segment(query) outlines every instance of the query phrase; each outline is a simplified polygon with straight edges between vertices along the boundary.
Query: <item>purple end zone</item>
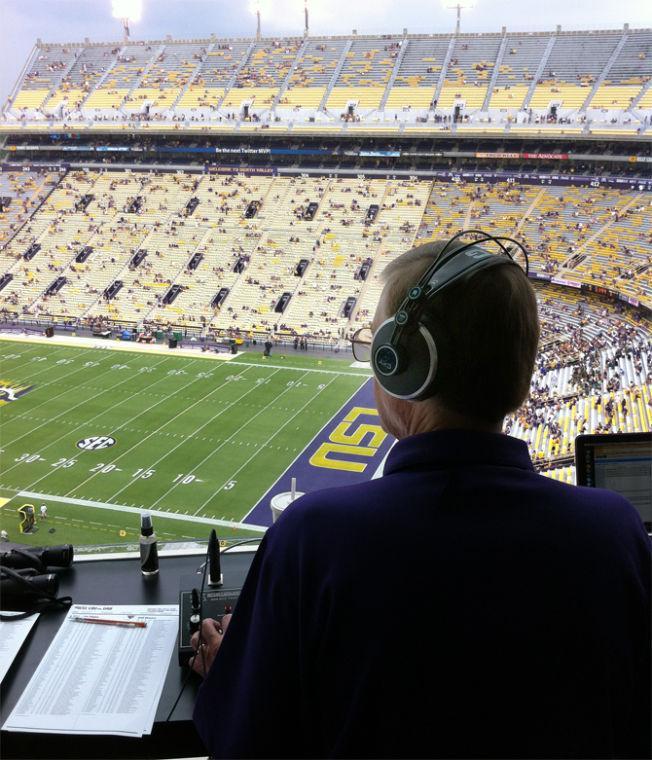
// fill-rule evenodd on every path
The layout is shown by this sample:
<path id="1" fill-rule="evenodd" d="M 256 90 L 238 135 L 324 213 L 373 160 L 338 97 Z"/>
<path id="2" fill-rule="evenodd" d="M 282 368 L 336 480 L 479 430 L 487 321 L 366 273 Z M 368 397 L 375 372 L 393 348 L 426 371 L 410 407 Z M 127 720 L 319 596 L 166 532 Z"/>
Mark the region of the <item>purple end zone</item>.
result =
<path id="1" fill-rule="evenodd" d="M 369 480 L 376 474 L 395 439 L 382 431 L 373 396 L 372 383 L 370 379 L 343 405 L 333 417 L 317 434 L 310 443 L 243 519 L 244 523 L 268 526 L 272 524 L 270 501 L 276 494 L 291 491 L 291 478 L 296 478 L 298 492 L 308 493 L 328 487 L 350 485 Z"/>

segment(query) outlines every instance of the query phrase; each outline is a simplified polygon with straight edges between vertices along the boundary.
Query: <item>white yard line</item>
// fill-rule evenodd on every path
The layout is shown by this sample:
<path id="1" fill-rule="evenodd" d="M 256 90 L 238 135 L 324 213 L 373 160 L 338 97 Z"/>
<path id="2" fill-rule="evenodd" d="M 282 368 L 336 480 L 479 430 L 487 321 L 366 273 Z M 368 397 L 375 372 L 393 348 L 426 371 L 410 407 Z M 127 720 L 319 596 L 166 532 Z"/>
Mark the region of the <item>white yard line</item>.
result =
<path id="1" fill-rule="evenodd" d="M 263 407 L 253 416 L 248 418 L 246 422 L 215 448 L 186 474 L 192 474 L 202 465 L 233 438 L 241 432 L 247 425 L 269 409 L 275 403 L 286 393 L 293 389 L 293 386 L 287 388 L 276 396 L 267 404 Z M 175 483 L 152 504 L 155 505 L 171 492 L 175 488 L 180 484 Z M 170 453 L 183 444 L 179 444 L 168 453 Z M 165 457 L 161 457 L 158 461 L 160 462 Z M 272 374 L 276 374 L 281 370 L 278 370 Z M 250 390 L 255 390 L 256 386 Z"/>
<path id="2" fill-rule="evenodd" d="M 29 361 L 17 368 L 13 368 L 10 370 L 5 370 L 4 368 L 0 368 L 0 374 L 12 376 L 12 382 L 15 369 L 22 370 L 21 374 L 24 374 L 24 368 L 31 366 L 38 366 L 33 363 L 33 358 Z M 31 383 L 33 379 L 44 373 L 52 370 L 52 365 L 49 364 L 38 371 L 30 374 L 29 379 L 16 382 L 28 384 Z M 45 387 L 51 383 L 47 383 L 41 387 Z M 5 377 L 4 380 L 10 379 Z"/>
<path id="3" fill-rule="evenodd" d="M 227 378 L 224 382 L 214 388 L 208 393 L 200 398 L 189 406 L 183 407 L 179 413 L 165 422 L 153 431 L 113 459 L 104 464 L 113 464 L 123 458 L 126 454 L 142 445 L 147 440 L 159 432 L 172 422 L 199 404 L 204 402 L 211 396 L 230 382 Z M 131 424 L 136 419 L 159 404 L 169 400 L 170 397 L 166 397 L 132 419 L 127 421 L 113 432 L 115 432 L 127 424 Z M 66 493 L 69 494 L 77 490 L 101 473 L 94 473 L 72 489 Z M 108 498 L 113 498 L 127 487 L 133 484 L 134 481 L 131 481 Z M 216 416 L 218 416 L 244 397 L 246 393 L 230 404 Z M 178 390 L 183 390 L 194 382 L 200 378 L 195 379 Z M 245 369 L 241 376 L 248 370 Z M 176 395 L 178 391 L 171 395 Z"/>
<path id="4" fill-rule="evenodd" d="M 60 417 L 68 414 L 78 407 L 89 403 L 98 397 L 108 392 L 133 379 L 133 375 L 130 375 L 122 381 L 107 389 L 98 392 L 89 398 L 64 411 L 52 418 L 47 420 L 23 435 L 11 441 L 12 445 L 45 425 L 50 424 Z M 102 415 L 107 413 L 108 409 L 105 408 L 93 417 L 81 423 L 52 441 L 40 450 L 45 451 L 63 438 L 73 433 L 80 428 L 83 427 Z M 142 390 L 133 395 L 146 391 L 164 378 L 161 378 Z M 5 474 L 21 464 L 17 463 L 4 471 Z M 131 396 L 115 405 L 111 408 L 116 408 L 133 396 Z M 30 488 L 51 473 L 49 473 L 33 483 L 29 487 Z M 161 364 L 167 360 L 164 358 L 154 366 Z"/>
<path id="5" fill-rule="evenodd" d="M 112 428 L 109 435 L 112 436 L 127 425 L 132 423 L 141 416 L 147 413 L 160 404 L 168 401 L 179 393 L 181 392 L 200 379 L 198 376 L 194 379 L 187 383 L 173 392 L 165 396 L 160 400 L 149 406 L 144 409 L 135 416 L 128 419 L 116 428 Z M 163 377 L 153 382 L 148 386 L 124 399 L 111 407 L 111 411 L 112 411 L 141 393 L 147 393 L 151 391 L 151 388 L 167 378 Z M 60 438 L 65 437 L 76 430 L 89 424 L 90 422 L 105 413 L 109 410 L 105 409 L 90 420 L 84 422 L 74 427 L 73 430 L 63 434 Z M 28 486 L 28 488 L 32 488 L 42 480 L 53 473 L 48 472 Z M 156 366 L 166 361 L 167 361 L 168 356 L 153 366 Z M 95 473 L 80 485 L 86 482 L 99 473 Z M 53 441 L 45 447 L 46 449 L 56 441 Z M 119 383 L 116 387 L 117 387 L 123 383 Z M 105 393 L 108 391 L 103 391 L 100 393 Z M 126 382 L 129 378 L 122 382 Z M 146 437 L 151 437 L 152 434 Z M 195 362 L 189 362 L 192 364 Z"/>
<path id="6" fill-rule="evenodd" d="M 73 498 L 35 492 L 25 490 L 18 493 L 17 497 L 33 499 L 42 502 L 49 502 L 62 503 L 130 513 L 140 515 L 145 509 L 156 517 L 180 521 L 222 526 L 248 530 L 263 533 L 268 529 L 264 526 L 249 524 L 245 525 L 239 522 L 177 514 L 158 510 L 154 511 L 147 508 L 142 508 L 83 499 Z"/>
<path id="7" fill-rule="evenodd" d="M 299 453 L 278 478 L 274 482 L 256 503 L 251 508 L 242 519 L 246 520 L 249 515 L 253 512 L 256 507 L 267 495 L 271 493 L 278 483 L 284 476 L 289 471 L 316 439 L 326 428 L 333 421 L 360 390 L 364 386 L 364 382 L 353 392 L 333 415 L 329 418 L 315 435 Z"/>
<path id="8" fill-rule="evenodd" d="M 229 481 L 234 479 L 236 475 L 256 457 L 276 436 L 327 388 L 334 382 L 336 378 L 332 378 L 326 385 L 313 396 L 301 407 L 269 437 L 265 443 L 261 446 L 217 489 L 199 508 L 194 514 L 195 515 L 207 505 L 224 487 Z"/>
<path id="9" fill-rule="evenodd" d="M 190 440 L 205 427 L 219 417 L 225 412 L 233 406 L 238 403 L 246 396 L 250 393 L 258 388 L 259 386 L 255 385 L 248 390 L 238 398 L 228 404 L 225 408 L 221 410 L 190 434 L 187 434 L 185 439 L 171 449 L 167 451 L 153 463 L 149 465 L 143 469 L 152 469 L 168 456 L 181 446 L 188 442 Z M 152 507 L 159 502 L 171 490 L 179 484 L 173 484 L 173 486 L 160 497 L 152 503 Z M 131 485 L 133 483 L 128 483 L 108 498 L 112 499 Z M 192 473 L 197 468 L 195 467 L 186 474 Z M 272 377 L 279 371 L 275 371 L 270 377 Z M 276 396 L 274 400 L 278 400 L 279 396 Z M 254 419 L 256 415 L 249 419 Z M 204 397 L 203 401 L 208 397 Z M 237 432 L 243 428 L 239 428 Z M 245 425 L 249 423 L 247 422 Z"/>
<path id="10" fill-rule="evenodd" d="M 29 354 L 34 351 L 39 347 L 35 346 L 33 347 L 29 347 L 25 350 L 21 351 L 14 359 L 9 359 L 9 361 L 14 361 L 17 359 Z M 3 355 L 0 355 L 0 361 L 5 358 Z M 15 350 L 19 350 L 18 346 Z M 24 348 L 21 345 L 20 348 Z"/>
<path id="11" fill-rule="evenodd" d="M 365 373 L 345 372 L 334 370 L 296 367 L 263 363 L 259 363 L 240 361 L 234 362 L 237 365 L 266 367 L 301 372 L 327 374 L 355 377 L 361 377 L 368 378 L 373 377 L 371 373 Z"/>
<path id="12" fill-rule="evenodd" d="M 159 354 L 163 353 L 167 355 L 173 354 L 183 358 L 202 358 L 230 362 L 240 354 L 232 354 L 225 352 L 217 353 L 209 351 L 203 352 L 199 349 L 185 349 L 181 348 L 171 349 L 165 344 L 147 344 L 109 339 L 63 336 L 59 336 L 49 339 L 39 336 L 28 336 L 3 333 L 0 336 L 0 340 L 28 343 L 47 344 L 74 348 L 83 346 L 100 350 L 135 352 L 145 355 Z"/>
<path id="13" fill-rule="evenodd" d="M 8 371 L 9 375 L 16 371 L 19 371 L 32 364 L 33 360 L 33 356 L 29 360 L 22 363 Z M 21 357 L 26 354 L 30 352 L 22 352 Z M 5 370 L 3 367 L 0 371 L 4 374 Z M 61 349 L 55 349 L 55 351 L 59 351 Z M 1 362 L 4 357 L 0 357 Z M 34 350 L 38 349 L 37 345 Z M 8 361 L 14 361 L 13 359 Z"/>
<path id="14" fill-rule="evenodd" d="M 12 422 L 23 417 L 24 416 L 31 413 L 42 406 L 49 403 L 63 395 L 70 392 L 73 388 L 67 388 L 63 391 L 53 396 L 48 397 L 46 400 L 30 408 L 29 412 L 25 412 L 11 417 L 8 421 Z M 53 384 L 57 384 L 64 380 L 77 372 L 90 368 L 86 367 L 82 367 L 73 370 L 46 383 L 38 386 L 38 389 L 41 390 Z M 98 378 L 110 371 L 110 368 L 96 375 L 93 379 Z M 46 367 L 43 371 L 47 371 L 51 369 L 51 367 Z M 88 353 L 88 351 L 84 351 L 81 353 Z M 101 360 L 97 363 L 101 365 Z M 113 357 L 106 357 L 109 359 Z"/>

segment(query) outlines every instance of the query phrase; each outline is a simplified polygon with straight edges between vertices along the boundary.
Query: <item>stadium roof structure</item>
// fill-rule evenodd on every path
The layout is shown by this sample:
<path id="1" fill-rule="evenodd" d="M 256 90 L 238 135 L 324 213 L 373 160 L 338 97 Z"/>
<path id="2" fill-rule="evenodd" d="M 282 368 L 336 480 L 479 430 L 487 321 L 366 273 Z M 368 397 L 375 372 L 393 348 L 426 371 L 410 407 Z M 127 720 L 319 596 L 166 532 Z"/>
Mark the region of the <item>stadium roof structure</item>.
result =
<path id="1" fill-rule="evenodd" d="M 627 24 L 621 30 L 525 32 L 423 35 L 399 34 L 310 37 L 173 40 L 54 44 L 37 41 L 3 109 L 0 125 L 1 132 L 96 131 L 208 132 L 218 134 L 285 134 L 439 136 L 451 135 L 582 136 L 649 139 L 652 134 L 652 29 L 630 29 Z"/>

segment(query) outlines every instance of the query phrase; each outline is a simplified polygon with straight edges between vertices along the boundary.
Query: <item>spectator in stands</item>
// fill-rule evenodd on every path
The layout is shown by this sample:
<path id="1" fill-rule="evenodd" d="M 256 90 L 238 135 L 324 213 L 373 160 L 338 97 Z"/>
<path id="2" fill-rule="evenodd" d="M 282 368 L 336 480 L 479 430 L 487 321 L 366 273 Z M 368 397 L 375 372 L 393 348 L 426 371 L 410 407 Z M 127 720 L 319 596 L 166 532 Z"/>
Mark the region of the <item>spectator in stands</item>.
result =
<path id="1" fill-rule="evenodd" d="M 195 723 L 212 757 L 649 757 L 650 742 L 650 542 L 637 513 L 627 501 L 611 492 L 568 486 L 535 473 L 525 443 L 500 433 L 503 418 L 526 398 L 535 361 L 539 331 L 535 294 L 519 268 L 505 265 L 481 271 L 465 283 L 454 285 L 426 305 L 422 317 L 436 337 L 439 358 L 436 393 L 422 401 L 400 401 L 375 384 L 377 405 L 384 430 L 400 439 L 388 457 L 382 478 L 303 496 L 266 532 L 232 617 L 204 622 L 202 656 L 194 659 L 193 668 L 208 672 L 195 708 Z M 404 254 L 385 269 L 386 284 L 374 319 L 374 329 L 392 314 L 442 248 L 431 243 Z"/>

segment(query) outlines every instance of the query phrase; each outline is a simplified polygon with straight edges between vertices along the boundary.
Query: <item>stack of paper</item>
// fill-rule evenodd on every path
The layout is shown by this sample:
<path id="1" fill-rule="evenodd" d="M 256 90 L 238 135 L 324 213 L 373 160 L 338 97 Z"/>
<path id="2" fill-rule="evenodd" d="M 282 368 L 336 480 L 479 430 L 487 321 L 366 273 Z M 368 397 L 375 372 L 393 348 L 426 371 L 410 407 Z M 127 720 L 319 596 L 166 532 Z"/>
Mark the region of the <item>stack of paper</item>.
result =
<path id="1" fill-rule="evenodd" d="M 102 606 L 74 605 L 70 609 L 56 636 L 3 728 L 8 731 L 72 734 L 108 734 L 138 737 L 151 732 L 178 630 L 178 606 Z"/>
<path id="2" fill-rule="evenodd" d="M 8 671 L 39 615 L 36 613 L 27 618 L 13 621 L 0 621 L 0 683 Z M 20 612 L 3 611 L 2 615 L 20 615 Z"/>

